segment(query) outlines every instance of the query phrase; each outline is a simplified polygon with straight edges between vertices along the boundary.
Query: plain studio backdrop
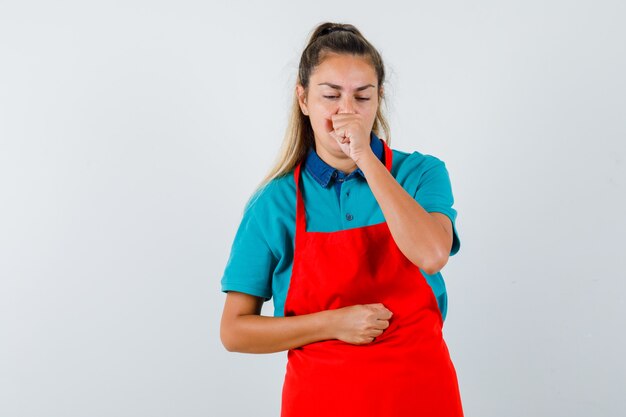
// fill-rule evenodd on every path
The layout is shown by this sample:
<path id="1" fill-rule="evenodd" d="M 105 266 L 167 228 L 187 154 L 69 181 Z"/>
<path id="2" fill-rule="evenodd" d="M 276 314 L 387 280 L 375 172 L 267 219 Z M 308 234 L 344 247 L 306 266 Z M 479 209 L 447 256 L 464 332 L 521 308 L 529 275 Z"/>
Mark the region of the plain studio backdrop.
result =
<path id="1" fill-rule="evenodd" d="M 388 106 L 393 148 L 435 155 L 446 163 L 452 182 L 461 248 L 443 269 L 450 304 L 443 332 L 457 370 L 466 417 L 615 416 L 626 414 L 626 297 L 626 148 L 626 58 L 624 53 L 626 8 L 620 1 L 413 2 L 400 4 L 357 1 L 214 3 L 197 1 L 51 2 L 4 2 L 0 4 L 0 411 L 1 417 L 278 416 L 287 352 L 259 355 L 226 352 L 219 339 L 219 323 L 225 297 L 219 285 L 246 200 L 273 162 L 283 137 L 300 55 L 310 31 L 324 20 L 355 24 L 380 51 L 386 64 Z M 273 315 L 272 301 L 263 306 L 263 315 Z"/>

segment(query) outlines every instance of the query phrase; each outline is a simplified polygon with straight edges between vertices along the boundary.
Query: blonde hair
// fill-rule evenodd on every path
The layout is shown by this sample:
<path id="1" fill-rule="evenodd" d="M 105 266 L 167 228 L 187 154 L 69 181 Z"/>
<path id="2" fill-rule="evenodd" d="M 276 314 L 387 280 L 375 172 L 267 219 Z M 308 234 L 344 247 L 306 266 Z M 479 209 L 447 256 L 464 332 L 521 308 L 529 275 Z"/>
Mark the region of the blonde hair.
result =
<path id="1" fill-rule="evenodd" d="M 380 129 L 384 130 L 384 140 L 390 147 L 390 130 L 386 118 L 381 109 L 381 104 L 385 101 L 381 90 L 385 80 L 385 70 L 381 56 L 374 46 L 368 42 L 357 28 L 349 24 L 325 22 L 317 26 L 313 31 L 301 56 L 296 84 L 301 84 L 308 94 L 309 78 L 315 67 L 322 63 L 328 53 L 350 54 L 368 57 L 377 73 L 379 102 L 374 123 L 372 129 L 376 136 L 381 137 Z M 314 136 L 309 117 L 303 114 L 300 108 L 297 95 L 294 88 L 294 95 L 291 107 L 291 111 L 281 148 L 273 166 L 257 187 L 256 192 L 272 180 L 290 173 L 305 157 L 310 147 L 314 145 Z"/>

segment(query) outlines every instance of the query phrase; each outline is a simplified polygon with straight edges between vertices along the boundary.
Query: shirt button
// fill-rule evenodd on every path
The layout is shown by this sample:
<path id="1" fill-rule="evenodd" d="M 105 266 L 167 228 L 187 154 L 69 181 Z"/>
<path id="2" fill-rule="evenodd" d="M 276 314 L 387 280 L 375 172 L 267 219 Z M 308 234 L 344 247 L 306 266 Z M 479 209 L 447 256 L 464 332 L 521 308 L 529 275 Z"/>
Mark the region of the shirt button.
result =
<path id="1" fill-rule="evenodd" d="M 346 214 L 346 219 L 349 221 L 353 220 L 353 215 L 349 213 Z"/>
<path id="2" fill-rule="evenodd" d="M 331 178 L 336 178 L 337 176 L 337 171 L 334 171 L 331 176 L 333 177 Z"/>

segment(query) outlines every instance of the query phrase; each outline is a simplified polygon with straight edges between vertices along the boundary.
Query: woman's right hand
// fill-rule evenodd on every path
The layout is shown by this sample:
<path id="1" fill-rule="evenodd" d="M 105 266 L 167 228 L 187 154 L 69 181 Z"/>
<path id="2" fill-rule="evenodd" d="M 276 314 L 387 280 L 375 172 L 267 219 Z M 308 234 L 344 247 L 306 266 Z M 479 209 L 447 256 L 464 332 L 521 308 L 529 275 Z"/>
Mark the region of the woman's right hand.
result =
<path id="1" fill-rule="evenodd" d="M 393 313 L 381 303 L 375 303 L 373 304 L 361 304 L 349 306 L 333 310 L 328 310 L 333 312 L 333 323 L 335 338 L 351 344 L 361 345 L 371 343 L 376 337 L 380 336 L 389 325 L 389 321 Z"/>
<path id="2" fill-rule="evenodd" d="M 388 327 L 392 313 L 380 303 L 350 306 L 337 309 L 329 309 L 307 314 L 282 317 L 261 316 L 263 301 L 261 297 L 235 291 L 229 291 L 226 297 L 220 328 L 220 335 L 223 345 L 228 351 L 246 353 L 272 353 L 300 347 L 314 342 L 337 339 L 353 344 L 369 344 Z"/>

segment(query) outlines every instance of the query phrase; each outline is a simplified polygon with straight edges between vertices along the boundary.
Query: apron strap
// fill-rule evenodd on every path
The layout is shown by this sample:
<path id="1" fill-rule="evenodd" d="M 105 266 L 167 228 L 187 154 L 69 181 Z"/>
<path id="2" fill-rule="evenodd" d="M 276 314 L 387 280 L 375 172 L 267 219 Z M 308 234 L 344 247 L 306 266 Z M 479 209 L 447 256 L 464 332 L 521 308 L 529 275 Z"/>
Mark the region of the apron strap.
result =
<path id="1" fill-rule="evenodd" d="M 304 203 L 299 184 L 300 173 L 302 161 L 297 164 L 294 172 L 296 191 L 296 240 L 304 235 L 306 228 L 306 224 Z"/>
<path id="2" fill-rule="evenodd" d="M 296 166 L 294 170 L 294 175 L 296 191 L 296 238 L 299 236 L 304 236 L 306 229 L 306 220 L 304 203 L 299 183 L 302 160 Z M 385 166 L 389 172 L 391 172 L 392 166 L 392 150 L 383 139 L 379 138 L 382 143 L 384 150 L 384 158 Z"/>

